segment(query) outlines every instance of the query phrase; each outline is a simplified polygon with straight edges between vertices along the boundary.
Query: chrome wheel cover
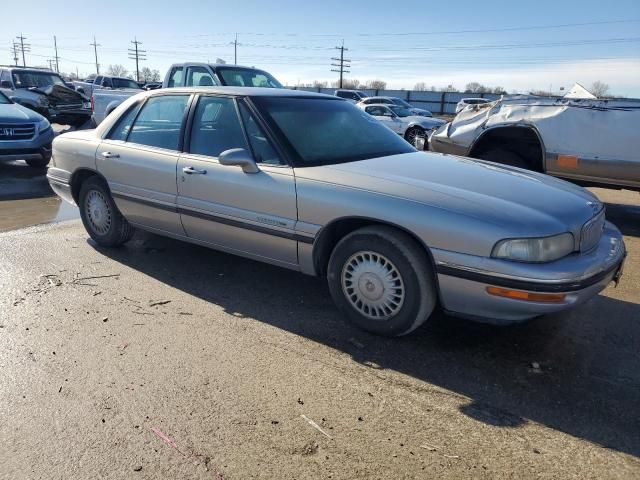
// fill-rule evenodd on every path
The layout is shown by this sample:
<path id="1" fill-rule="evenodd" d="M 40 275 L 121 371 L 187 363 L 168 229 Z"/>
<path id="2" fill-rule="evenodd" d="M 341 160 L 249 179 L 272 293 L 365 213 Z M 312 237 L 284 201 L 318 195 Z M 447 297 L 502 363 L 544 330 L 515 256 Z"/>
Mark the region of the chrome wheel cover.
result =
<path id="1" fill-rule="evenodd" d="M 103 193 L 97 190 L 91 190 L 88 194 L 85 200 L 85 210 L 87 221 L 96 234 L 104 235 L 108 233 L 111 227 L 112 221 L 112 212 L 108 202 Z"/>
<path id="2" fill-rule="evenodd" d="M 344 295 L 353 308 L 367 318 L 374 320 L 388 320 L 397 314 L 402 307 L 405 297 L 405 286 L 399 271 L 389 259 L 378 253 L 371 251 L 361 251 L 352 255 L 344 264 L 341 275 L 341 283 Z"/>
<path id="3" fill-rule="evenodd" d="M 417 147 L 418 145 L 418 140 L 421 138 L 426 139 L 426 133 L 427 132 L 423 133 L 418 129 L 414 127 L 412 127 L 407 133 L 407 140 L 412 146 Z"/>

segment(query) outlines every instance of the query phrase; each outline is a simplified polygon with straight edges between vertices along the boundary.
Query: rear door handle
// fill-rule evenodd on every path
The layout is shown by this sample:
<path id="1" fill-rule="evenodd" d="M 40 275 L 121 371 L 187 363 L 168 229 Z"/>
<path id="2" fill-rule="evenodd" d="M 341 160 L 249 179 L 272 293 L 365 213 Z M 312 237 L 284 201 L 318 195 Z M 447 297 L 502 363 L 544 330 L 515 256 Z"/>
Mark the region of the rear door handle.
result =
<path id="1" fill-rule="evenodd" d="M 120 156 L 119 154 L 106 151 L 101 153 L 101 156 L 105 158 L 119 158 Z"/>
<path id="2" fill-rule="evenodd" d="M 203 175 L 207 173 L 207 171 L 203 169 L 197 169 L 191 166 L 187 167 L 185 167 L 181 170 L 186 174 L 201 174 Z"/>

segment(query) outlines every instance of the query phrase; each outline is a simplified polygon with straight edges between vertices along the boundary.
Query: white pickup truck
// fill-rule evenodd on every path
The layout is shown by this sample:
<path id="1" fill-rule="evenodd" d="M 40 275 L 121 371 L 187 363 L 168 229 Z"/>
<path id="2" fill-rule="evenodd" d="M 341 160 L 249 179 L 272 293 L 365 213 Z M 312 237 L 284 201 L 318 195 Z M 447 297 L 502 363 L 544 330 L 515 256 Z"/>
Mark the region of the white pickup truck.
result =
<path id="1" fill-rule="evenodd" d="M 270 73 L 255 68 L 224 64 L 213 64 L 188 62 L 172 65 L 165 76 L 162 88 L 201 86 L 236 86 L 284 88 Z M 104 85 L 97 89 L 94 85 L 92 99 L 94 107 L 93 121 L 97 125 L 122 102 L 131 96 L 143 90 L 138 87 L 137 89 L 131 88 L 105 90 Z M 133 80 L 125 79 L 136 85 Z"/>

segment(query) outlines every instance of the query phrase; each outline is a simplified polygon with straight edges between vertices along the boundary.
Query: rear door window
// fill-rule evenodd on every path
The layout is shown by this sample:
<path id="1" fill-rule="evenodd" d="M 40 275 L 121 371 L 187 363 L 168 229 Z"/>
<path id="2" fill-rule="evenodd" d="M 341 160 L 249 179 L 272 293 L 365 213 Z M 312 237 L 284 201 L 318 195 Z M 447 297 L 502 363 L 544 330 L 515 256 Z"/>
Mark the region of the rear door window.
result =
<path id="1" fill-rule="evenodd" d="M 214 86 L 218 84 L 211 74 L 208 69 L 199 66 L 189 67 L 186 81 L 185 86 Z"/>
<path id="2" fill-rule="evenodd" d="M 183 67 L 174 67 L 171 72 L 170 75 L 168 83 L 168 87 L 177 87 L 182 86 L 183 74 Z"/>
<path id="3" fill-rule="evenodd" d="M 183 120 L 189 97 L 188 95 L 165 95 L 151 97 L 145 103 L 135 121 L 128 136 L 127 141 L 133 143 L 171 150 L 178 150 Z"/>

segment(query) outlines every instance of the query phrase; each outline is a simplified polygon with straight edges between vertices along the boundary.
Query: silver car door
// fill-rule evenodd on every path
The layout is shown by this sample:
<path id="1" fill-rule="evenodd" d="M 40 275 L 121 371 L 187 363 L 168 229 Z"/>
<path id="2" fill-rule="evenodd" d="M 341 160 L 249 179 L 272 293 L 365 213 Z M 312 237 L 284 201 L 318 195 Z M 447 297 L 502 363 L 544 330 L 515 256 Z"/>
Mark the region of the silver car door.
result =
<path id="1" fill-rule="evenodd" d="M 176 169 L 179 155 L 181 132 L 190 95 L 182 95 L 159 95 L 148 98 L 144 104 L 134 106 L 122 116 L 96 150 L 96 164 L 99 172 L 106 178 L 115 201 L 121 212 L 131 223 L 169 233 L 185 235 L 176 208 L 177 187 L 176 182 Z"/>
<path id="2" fill-rule="evenodd" d="M 178 163 L 178 195 L 177 202 L 183 225 L 188 236 L 223 250 L 291 268 L 297 268 L 297 243 L 294 231 L 297 217 L 295 181 L 292 168 L 282 164 L 278 156 L 244 105 L 242 117 L 251 122 L 244 131 L 236 101 L 229 97 L 209 95 L 201 96 L 194 110 L 190 138 Z M 233 148 L 244 148 L 252 154 L 261 169 L 256 173 L 245 173 L 240 167 L 220 165 L 217 157 L 224 151 Z"/>

